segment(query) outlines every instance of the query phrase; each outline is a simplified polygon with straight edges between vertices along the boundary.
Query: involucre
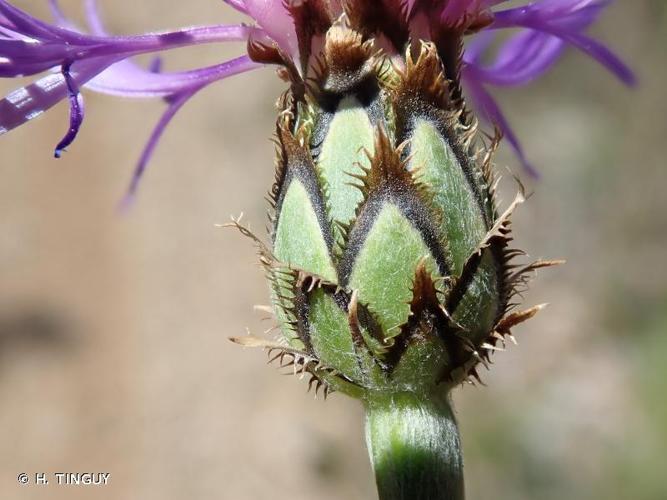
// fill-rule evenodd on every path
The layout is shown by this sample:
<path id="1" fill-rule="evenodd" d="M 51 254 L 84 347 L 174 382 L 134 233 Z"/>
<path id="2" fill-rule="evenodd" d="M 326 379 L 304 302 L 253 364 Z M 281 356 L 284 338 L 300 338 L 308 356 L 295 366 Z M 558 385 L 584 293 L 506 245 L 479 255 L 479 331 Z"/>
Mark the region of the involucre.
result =
<path id="1" fill-rule="evenodd" d="M 255 60 L 280 62 L 290 87 L 280 100 L 276 131 L 276 180 L 271 192 L 271 249 L 260 244 L 260 254 L 271 284 L 273 307 L 282 332 L 282 343 L 250 337 L 233 339 L 240 344 L 267 347 L 273 360 L 311 378 L 308 385 L 327 394 L 334 390 L 362 400 L 367 412 L 367 440 L 382 499 L 463 498 L 462 466 L 458 433 L 449 402 L 450 389 L 465 381 L 480 381 L 479 366 L 488 364 L 491 352 L 502 348 L 513 326 L 533 316 L 542 306 L 512 313 L 512 300 L 535 269 L 555 263 L 543 260 L 522 266 L 513 263 L 522 252 L 511 247 L 510 218 L 516 206 L 524 200 L 522 190 L 502 214 L 497 208 L 492 157 L 500 136 L 489 138 L 478 132 L 477 122 L 467 110 L 460 88 L 460 53 L 450 44 L 406 40 L 404 56 L 385 52 L 380 36 L 399 37 L 397 32 L 365 33 L 361 15 L 352 8 L 336 21 L 320 11 L 320 31 L 303 34 L 302 46 L 318 48 L 307 54 L 306 75 L 300 75 L 292 61 L 278 49 L 252 41 L 248 52 Z"/>

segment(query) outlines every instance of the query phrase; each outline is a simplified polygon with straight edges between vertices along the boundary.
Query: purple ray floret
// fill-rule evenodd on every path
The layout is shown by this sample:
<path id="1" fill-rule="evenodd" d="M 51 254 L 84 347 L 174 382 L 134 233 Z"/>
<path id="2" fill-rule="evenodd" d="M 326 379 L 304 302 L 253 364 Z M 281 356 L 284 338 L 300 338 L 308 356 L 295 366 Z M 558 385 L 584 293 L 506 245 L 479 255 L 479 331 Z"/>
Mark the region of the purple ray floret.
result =
<path id="1" fill-rule="evenodd" d="M 300 58 L 295 27 L 284 0 L 224 0 L 225 4 L 252 19 L 256 26 L 242 24 L 201 26 L 129 36 L 113 36 L 104 29 L 94 0 L 84 0 L 88 30 L 78 29 L 60 9 L 56 0 L 48 0 L 56 23 L 42 21 L 15 7 L 6 0 L 0 0 L 0 77 L 7 78 L 43 74 L 32 83 L 12 92 L 0 101 L 0 135 L 33 119 L 65 98 L 70 103 L 70 123 L 67 132 L 55 149 L 56 158 L 74 140 L 83 121 L 83 89 L 119 96 L 141 98 L 162 98 L 167 104 L 167 108 L 154 129 L 135 169 L 127 196 L 133 195 L 151 156 L 166 127 L 181 107 L 202 89 L 224 78 L 260 67 L 247 54 L 207 67 L 186 71 L 164 73 L 160 71 L 161 58 L 146 69 L 133 60 L 134 56 L 198 44 L 246 41 L 250 38 L 268 40 L 294 60 Z M 590 56 L 627 84 L 634 84 L 634 75 L 626 65 L 605 46 L 585 34 L 585 30 L 597 19 L 610 0 L 537 0 L 524 6 L 500 9 L 505 0 L 380 0 L 383 6 L 404 12 L 413 38 L 430 38 L 423 19 L 434 19 L 470 33 L 477 32 L 469 40 L 465 49 L 461 76 L 464 94 L 480 116 L 501 130 L 529 172 L 536 173 L 529 163 L 518 138 L 488 88 L 523 85 L 541 76 L 555 64 L 569 45 Z M 486 56 L 499 29 L 516 28 L 516 33 L 502 44 L 490 61 Z M 324 0 L 337 16 L 342 11 L 343 0 Z"/>
<path id="2" fill-rule="evenodd" d="M 518 138 L 511 128 L 501 109 L 485 86 L 513 86 L 525 84 L 541 76 L 555 64 L 567 46 L 571 45 L 587 54 L 600 63 L 627 85 L 634 85 L 635 78 L 631 70 L 608 49 L 583 33 L 598 17 L 610 0 L 543 0 L 524 6 L 495 12 L 492 24 L 472 41 L 464 55 L 463 81 L 474 104 L 483 118 L 499 127 L 514 149 L 528 172 L 536 176 L 537 172 L 528 161 Z M 502 44 L 493 61 L 487 65 L 482 62 L 487 48 L 493 40 L 493 31 L 505 28 L 521 28 L 518 33 Z"/>
<path id="3" fill-rule="evenodd" d="M 55 158 L 60 158 L 64 149 L 73 142 L 77 135 L 84 118 L 84 104 L 78 87 L 71 75 L 70 70 L 71 65 L 67 63 L 62 66 L 62 73 L 66 84 L 68 96 L 70 103 L 70 126 L 66 134 L 63 138 L 57 145 L 54 152 Z"/>
<path id="4" fill-rule="evenodd" d="M 247 40 L 251 28 L 243 25 L 221 25 L 183 28 L 178 30 L 132 36 L 110 36 L 104 30 L 93 0 L 86 0 L 87 21 L 92 34 L 86 34 L 76 28 L 63 14 L 54 0 L 50 1 L 57 25 L 45 23 L 16 8 L 4 0 L 0 0 L 0 77 L 15 77 L 51 72 L 27 86 L 17 89 L 0 101 L 0 134 L 26 123 L 67 97 L 70 105 L 70 124 L 66 134 L 55 147 L 54 157 L 60 157 L 65 148 L 73 142 L 83 121 L 83 99 L 79 88 L 86 87 L 107 94 L 137 97 L 162 97 L 170 104 L 165 116 L 171 117 L 189 98 L 211 83 L 257 67 L 246 55 L 220 64 L 191 71 L 168 73 L 159 73 L 145 69 L 132 62 L 131 57 L 145 53 L 156 52 L 197 44 Z M 160 135 L 169 121 L 162 118 L 151 137 L 137 168 L 138 173 L 143 172 Z M 134 174 L 131 191 L 135 189 L 139 177 Z"/>

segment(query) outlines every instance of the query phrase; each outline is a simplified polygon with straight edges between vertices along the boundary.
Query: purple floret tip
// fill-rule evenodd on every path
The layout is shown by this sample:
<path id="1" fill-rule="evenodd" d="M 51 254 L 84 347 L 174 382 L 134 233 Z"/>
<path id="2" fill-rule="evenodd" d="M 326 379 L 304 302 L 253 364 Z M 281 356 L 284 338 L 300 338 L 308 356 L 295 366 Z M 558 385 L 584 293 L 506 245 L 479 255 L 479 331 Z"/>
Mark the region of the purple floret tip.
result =
<path id="1" fill-rule="evenodd" d="M 252 18 L 254 25 L 239 24 L 202 26 L 130 36 L 112 36 L 104 27 L 95 0 L 84 0 L 87 33 L 78 28 L 64 13 L 56 0 L 48 0 L 56 24 L 50 24 L 32 16 L 5 0 L 0 0 L 0 77 L 10 78 L 52 72 L 0 99 L 0 134 L 22 125 L 67 98 L 70 109 L 70 127 L 53 152 L 57 158 L 74 141 L 83 121 L 84 111 L 80 88 L 117 96 L 164 99 L 168 106 L 150 137 L 135 171 L 123 205 L 130 204 L 157 143 L 168 123 L 189 98 L 211 83 L 261 66 L 246 54 L 231 60 L 207 67 L 171 73 L 162 72 L 161 60 L 158 56 L 145 68 L 134 60 L 135 56 L 199 44 L 247 41 L 251 35 L 278 49 L 289 58 L 301 63 L 296 24 L 284 0 L 222 0 L 228 6 Z M 597 61 L 627 85 L 636 85 L 637 79 L 629 67 L 608 48 L 584 33 L 596 20 L 611 0 L 536 0 L 519 7 L 500 8 L 506 0 L 376 0 L 385 9 L 403 7 L 405 27 L 412 39 L 429 39 L 431 31 L 425 28 L 427 19 L 436 19 L 453 29 L 471 36 L 463 55 L 462 76 L 463 92 L 482 118 L 500 129 L 528 173 L 536 178 L 537 172 L 527 159 L 521 144 L 489 89 L 527 84 L 550 70 L 570 45 Z M 487 58 L 498 30 L 507 28 L 517 31 L 499 46 L 493 57 Z M 342 0 L 325 0 L 334 18 L 342 14 Z"/>
<path id="2" fill-rule="evenodd" d="M 69 145 L 73 143 L 79 131 L 83 121 L 84 115 L 84 110 L 83 99 L 79 91 L 78 86 L 72 76 L 70 71 L 71 67 L 71 63 L 65 63 L 61 70 L 66 82 L 69 102 L 70 102 L 70 125 L 68 131 L 56 147 L 54 153 L 54 158 L 60 158 L 62 154 Z"/>
<path id="3" fill-rule="evenodd" d="M 522 6 L 494 12 L 493 21 L 486 31 L 474 38 L 464 54 L 463 76 L 465 89 L 473 96 L 474 106 L 479 112 L 482 118 L 500 128 L 527 172 L 534 177 L 538 177 L 538 172 L 527 159 L 519 140 L 512 130 L 501 109 L 485 86 L 517 86 L 526 84 L 541 76 L 553 67 L 569 44 L 583 52 L 602 65 L 629 87 L 636 84 L 636 78 L 633 72 L 623 61 L 604 45 L 583 33 L 597 18 L 610 1 L 606 0 L 541 0 Z M 483 56 L 492 43 L 495 30 L 506 28 L 521 28 L 517 33 L 501 44 L 494 58 L 487 64 L 483 64 Z"/>

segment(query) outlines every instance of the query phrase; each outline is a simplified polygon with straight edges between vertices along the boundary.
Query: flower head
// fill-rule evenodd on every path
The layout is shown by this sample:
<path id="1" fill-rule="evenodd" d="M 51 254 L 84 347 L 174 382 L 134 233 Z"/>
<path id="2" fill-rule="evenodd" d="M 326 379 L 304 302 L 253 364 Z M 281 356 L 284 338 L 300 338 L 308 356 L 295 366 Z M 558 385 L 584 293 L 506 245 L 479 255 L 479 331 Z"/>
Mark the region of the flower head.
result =
<path id="1" fill-rule="evenodd" d="M 193 95 L 214 82 L 271 63 L 281 64 L 292 80 L 301 79 L 304 83 L 311 76 L 325 28 L 345 14 L 345 21 L 365 36 L 376 36 L 397 67 L 404 65 L 403 52 L 410 39 L 430 40 L 435 44 L 446 67 L 446 77 L 461 87 L 461 99 L 469 99 L 479 116 L 498 127 L 506 136 L 527 168 L 532 169 L 526 160 L 520 144 L 488 88 L 522 85 L 540 76 L 553 66 L 568 45 L 585 52 L 629 85 L 634 81 L 631 71 L 607 48 L 584 33 L 608 4 L 609 0 L 539 0 L 522 7 L 500 9 L 501 0 L 226 0 L 229 6 L 248 16 L 254 25 L 211 25 L 130 36 L 114 36 L 105 31 L 97 11 L 95 0 L 85 0 L 88 29 L 78 29 L 60 10 L 55 0 L 49 0 L 56 21 L 48 23 L 35 18 L 4 0 L 0 0 L 0 78 L 46 74 L 32 83 L 14 91 L 0 101 L 0 134 L 28 122 L 63 99 L 70 101 L 70 127 L 55 149 L 56 158 L 73 141 L 83 121 L 82 88 L 119 96 L 164 99 L 168 106 L 150 137 L 135 171 L 130 189 L 132 194 L 162 133 L 176 113 Z M 144 68 L 132 61 L 135 56 L 205 43 L 224 43 L 232 41 L 248 41 L 248 52 L 234 59 L 194 70 L 165 73 L 156 67 Z M 519 28 L 515 35 L 501 44 L 494 57 L 487 60 L 496 31 L 508 28 Z"/>
<path id="2" fill-rule="evenodd" d="M 632 84 L 632 74 L 609 50 L 583 33 L 608 3 L 604 0 L 539 0 L 519 8 L 499 9 L 502 0 L 226 0 L 227 4 L 250 17 L 256 25 L 218 25 L 125 37 L 111 36 L 104 30 L 92 0 L 88 0 L 88 33 L 76 28 L 51 1 L 56 24 L 44 23 L 0 0 L 0 76 L 48 74 L 0 101 L 0 133 L 30 120 L 63 98 L 70 99 L 70 127 L 56 147 L 56 157 L 74 140 L 83 120 L 82 88 L 123 96 L 162 98 L 168 106 L 151 136 L 132 178 L 132 195 L 161 134 L 178 110 L 201 89 L 228 76 L 271 64 L 290 86 L 278 102 L 275 182 L 270 192 L 271 245 L 266 245 L 236 221 L 231 224 L 255 240 L 270 283 L 279 342 L 247 336 L 235 342 L 267 348 L 281 364 L 311 378 L 310 384 L 362 399 L 367 410 L 367 438 L 381 498 L 463 498 L 462 464 L 456 423 L 448 401 L 451 389 L 464 381 L 479 381 L 478 367 L 488 365 L 491 354 L 513 339 L 512 328 L 534 316 L 543 306 L 512 312 L 532 273 L 560 261 L 515 262 L 525 253 L 511 246 L 511 214 L 525 199 L 522 191 L 502 213 L 497 207 L 492 157 L 502 135 L 498 132 L 489 145 L 477 132 L 478 124 L 467 103 L 508 138 L 527 166 L 521 147 L 487 87 L 521 85 L 545 73 L 569 44 L 590 55 L 624 81 Z M 213 66 L 165 74 L 156 62 L 145 69 L 132 60 L 136 55 L 203 43 L 221 43 L 246 40 L 246 54 Z M 489 55 L 497 30 L 514 27 L 518 31 Z"/>

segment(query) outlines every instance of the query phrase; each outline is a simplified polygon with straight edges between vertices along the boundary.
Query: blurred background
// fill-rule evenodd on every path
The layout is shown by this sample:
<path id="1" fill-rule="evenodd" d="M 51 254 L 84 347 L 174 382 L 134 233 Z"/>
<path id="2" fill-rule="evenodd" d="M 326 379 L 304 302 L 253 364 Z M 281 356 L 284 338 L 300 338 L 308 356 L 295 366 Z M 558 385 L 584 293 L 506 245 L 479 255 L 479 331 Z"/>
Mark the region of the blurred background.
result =
<path id="1" fill-rule="evenodd" d="M 86 93 L 87 116 L 79 138 L 60 161 L 52 160 L 52 149 L 67 128 L 67 106 L 62 104 L 30 124 L 0 138 L 0 497 L 10 499 L 225 499 L 356 500 L 376 498 L 363 439 L 363 415 L 359 404 L 336 394 L 326 404 L 306 392 L 306 386 L 265 365 L 264 353 L 233 346 L 226 338 L 267 328 L 252 305 L 267 303 L 267 290 L 252 244 L 234 231 L 213 227 L 244 211 L 247 224 L 263 234 L 266 204 L 263 197 L 272 182 L 274 102 L 283 87 L 270 68 L 230 79 L 199 94 L 176 118 L 158 147 L 133 209 L 123 216 L 115 210 L 146 138 L 164 107 L 161 102 L 131 101 Z M 535 257 L 566 258 L 567 266 L 542 272 L 526 296 L 527 306 L 550 301 L 551 307 L 517 330 L 519 345 L 497 355 L 491 372 L 482 374 L 488 388 L 460 387 L 454 395 L 465 448 L 467 490 L 470 499 L 616 499 L 663 500 L 667 497 L 667 288 L 666 105 L 667 3 L 662 0 L 622 1 L 611 6 L 592 32 L 611 45 L 638 73 L 641 86 L 629 91 L 580 53 L 572 50 L 547 77 L 527 87 L 496 93 L 543 177 L 537 183 L 523 176 L 535 195 L 518 211 L 514 226 L 518 245 Z M 186 2 L 100 0 L 110 30 L 119 34 L 241 19 L 217 0 Z M 18 472 L 111 472 L 111 484 L 104 488 L 20 486 L 16 480 Z M 167 71 L 213 62 L 244 51 L 240 45 L 175 51 L 166 61 Z M 46 0 L 12 2 L 47 19 Z M 504 148 L 497 158 L 499 168 L 519 169 L 511 152 Z M 61 1 L 74 18 L 81 20 L 80 0 Z M 0 81 L 3 95 L 21 82 Z M 503 199 L 509 200 L 514 186 L 508 181 Z"/>

